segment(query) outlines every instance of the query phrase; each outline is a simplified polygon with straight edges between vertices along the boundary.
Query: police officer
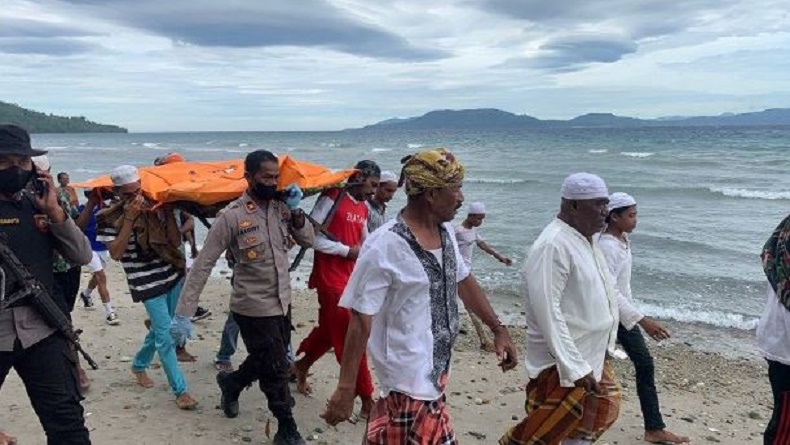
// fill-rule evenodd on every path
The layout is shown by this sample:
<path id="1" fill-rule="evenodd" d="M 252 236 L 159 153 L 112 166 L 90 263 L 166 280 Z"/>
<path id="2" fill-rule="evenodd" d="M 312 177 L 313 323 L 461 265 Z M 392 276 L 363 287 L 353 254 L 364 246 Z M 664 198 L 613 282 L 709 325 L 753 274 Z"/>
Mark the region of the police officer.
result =
<path id="1" fill-rule="evenodd" d="M 87 239 L 71 218 L 67 216 L 57 201 L 57 191 L 50 173 L 35 171 L 31 158 L 47 152 L 32 149 L 27 131 L 14 125 L 0 125 L 0 232 L 7 234 L 7 244 L 27 269 L 51 292 L 54 286 L 52 253 L 56 250 L 74 264 L 88 264 L 92 255 L 90 245 Z M 90 445 L 89 433 L 85 426 L 75 365 L 76 356 L 64 337 L 47 324 L 32 306 L 24 305 L 0 311 L 0 387 L 13 367 L 25 385 L 32 405 L 45 431 L 48 445 Z M 0 431 L 0 444 L 16 443 L 10 436 Z M 16 283 L 6 282 L 5 294 L 12 293 Z M 32 180 L 36 185 L 33 194 L 24 189 Z M 4 270 L 7 277 L 11 276 L 8 270 Z"/>
<path id="2" fill-rule="evenodd" d="M 291 296 L 288 251 L 292 245 L 289 235 L 301 246 L 311 246 L 315 238 L 312 224 L 306 224 L 306 216 L 299 207 L 303 192 L 295 185 L 290 186 L 282 196 L 278 191 L 279 166 L 277 157 L 268 151 L 261 150 L 249 153 L 245 160 L 245 175 L 248 185 L 245 194 L 222 211 L 209 231 L 203 247 L 187 277 L 176 312 L 175 330 L 183 336 L 190 332 L 189 318 L 195 311 L 201 293 L 213 267 L 224 251 L 229 250 L 236 261 L 233 270 L 234 276 L 230 307 L 234 319 L 237 323 L 249 355 L 237 371 L 231 373 L 222 371 L 216 377 L 222 393 L 221 404 L 226 417 L 238 416 L 238 400 L 241 390 L 257 380 L 268 401 L 269 408 L 278 421 L 278 431 L 274 438 L 275 445 L 296 445 L 305 443 L 298 431 L 292 413 L 292 401 L 288 385 L 288 364 L 286 353 L 290 340 L 290 310 Z"/>

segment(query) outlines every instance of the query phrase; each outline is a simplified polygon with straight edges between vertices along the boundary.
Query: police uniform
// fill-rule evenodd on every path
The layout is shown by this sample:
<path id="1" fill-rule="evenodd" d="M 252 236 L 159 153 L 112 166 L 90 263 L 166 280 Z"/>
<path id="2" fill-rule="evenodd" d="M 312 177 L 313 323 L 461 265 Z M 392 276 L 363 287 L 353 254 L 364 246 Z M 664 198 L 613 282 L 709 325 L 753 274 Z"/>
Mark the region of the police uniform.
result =
<path id="1" fill-rule="evenodd" d="M 279 420 L 283 417 L 292 418 L 291 401 L 287 379 L 288 365 L 286 357 L 287 346 L 290 342 L 290 313 L 291 294 L 288 251 L 292 246 L 291 237 L 300 246 L 311 246 L 314 239 L 313 226 L 308 223 L 297 229 L 292 225 L 292 212 L 283 201 L 272 200 L 261 205 L 245 193 L 241 198 L 233 202 L 220 213 L 208 233 L 202 249 L 187 277 L 176 312 L 186 318 L 195 312 L 199 297 L 215 264 L 226 250 L 230 250 L 235 262 L 233 269 L 233 287 L 230 303 L 230 310 L 238 325 L 249 355 L 237 371 L 230 374 L 229 380 L 240 389 L 258 380 L 262 391 L 266 394 L 270 410 Z"/>
<path id="2" fill-rule="evenodd" d="M 0 387 L 13 367 L 24 383 L 32 405 L 46 433 L 48 445 L 90 445 L 89 433 L 85 426 L 76 370 L 76 356 L 63 336 L 55 332 L 30 305 L 0 310 Z M 52 293 L 54 287 L 53 268 L 53 254 L 56 250 L 72 263 L 87 264 L 92 256 L 89 242 L 70 217 L 60 223 L 53 223 L 36 209 L 32 197 L 23 192 L 14 199 L 0 199 L 0 232 L 7 235 L 8 245 L 27 269 Z M 34 154 L 27 140 L 21 139 L 28 134 L 17 127 L 3 126 L 0 130 L 0 156 L 5 154 L 28 155 Z M 16 283 L 8 281 L 4 290 L 8 295 L 14 291 Z M 4 269 L 7 278 L 12 276 L 9 270 Z"/>

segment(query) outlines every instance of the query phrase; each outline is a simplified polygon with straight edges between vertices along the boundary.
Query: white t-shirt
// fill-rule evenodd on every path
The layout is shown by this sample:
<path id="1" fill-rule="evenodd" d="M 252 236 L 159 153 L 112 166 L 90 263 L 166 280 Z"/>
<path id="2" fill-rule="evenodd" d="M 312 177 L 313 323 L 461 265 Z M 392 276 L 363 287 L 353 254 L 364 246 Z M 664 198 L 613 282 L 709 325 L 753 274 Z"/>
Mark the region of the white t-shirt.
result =
<path id="1" fill-rule="evenodd" d="M 458 297 L 456 285 L 470 274 L 460 255 L 452 226 L 448 224 L 444 225 L 449 241 L 444 247 L 451 250 L 438 262 L 439 268 L 426 266 L 426 263 L 437 264 L 435 255 L 410 243 L 404 235 L 408 230 L 398 217 L 386 223 L 366 240 L 341 299 L 339 305 L 374 317 L 368 344 L 368 354 L 373 364 L 383 395 L 395 390 L 418 400 L 435 400 L 442 396 L 436 369 L 447 374 L 453 344 L 458 331 Z M 454 292 L 445 299 L 433 298 L 431 292 L 432 287 L 435 295 L 445 277 L 439 270 L 445 270 L 453 275 L 447 278 Z M 455 263 L 454 270 L 449 270 L 448 258 Z"/>
<path id="2" fill-rule="evenodd" d="M 618 299 L 620 322 L 626 329 L 630 330 L 634 328 L 638 322 L 644 318 L 644 314 L 633 304 L 631 285 L 632 267 L 633 260 L 629 240 L 623 241 L 608 233 L 603 233 L 598 236 L 598 246 L 604 255 L 611 273 L 615 280 L 616 290 L 619 292 Z"/>
<path id="3" fill-rule="evenodd" d="M 464 227 L 463 224 L 460 224 L 455 227 L 455 234 L 458 244 L 460 254 L 466 264 L 467 268 L 471 270 L 471 262 L 474 249 L 479 241 L 484 241 L 480 234 L 478 227 L 468 228 Z"/>
<path id="4" fill-rule="evenodd" d="M 557 365 L 561 387 L 573 387 L 575 381 L 592 372 L 596 379 L 600 380 L 607 351 L 613 352 L 619 320 L 618 303 L 611 274 L 596 241 L 592 243 L 576 230 L 561 220 L 555 219 L 543 231 L 531 248 L 524 266 L 524 277 L 526 288 L 526 346 L 525 365 L 529 378 L 534 379 L 544 370 Z"/>
<path id="5" fill-rule="evenodd" d="M 765 357 L 769 360 L 781 363 L 790 367 L 790 311 L 782 304 L 769 283 L 767 291 L 767 300 L 766 305 L 757 329 L 757 339 L 758 347 Z"/>

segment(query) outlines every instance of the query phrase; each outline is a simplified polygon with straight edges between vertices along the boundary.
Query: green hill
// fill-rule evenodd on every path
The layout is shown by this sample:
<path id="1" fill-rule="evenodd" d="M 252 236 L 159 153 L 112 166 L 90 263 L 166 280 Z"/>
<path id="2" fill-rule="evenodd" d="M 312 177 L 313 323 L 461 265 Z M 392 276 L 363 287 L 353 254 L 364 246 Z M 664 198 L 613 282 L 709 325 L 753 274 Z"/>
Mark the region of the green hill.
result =
<path id="1" fill-rule="evenodd" d="M 23 108 L 17 105 L 0 101 L 0 123 L 18 125 L 26 129 L 31 133 L 128 133 L 127 129 L 118 126 L 102 124 L 90 121 L 82 116 L 63 117 L 39 112 Z"/>

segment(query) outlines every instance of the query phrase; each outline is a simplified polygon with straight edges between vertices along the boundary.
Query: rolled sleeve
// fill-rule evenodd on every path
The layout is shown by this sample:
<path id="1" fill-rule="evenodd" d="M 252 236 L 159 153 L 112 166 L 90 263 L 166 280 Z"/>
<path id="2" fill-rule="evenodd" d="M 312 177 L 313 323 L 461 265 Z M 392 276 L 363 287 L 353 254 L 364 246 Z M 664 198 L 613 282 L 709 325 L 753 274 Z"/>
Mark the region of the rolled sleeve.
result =
<path id="1" fill-rule="evenodd" d="M 74 264 L 82 265 L 86 265 L 90 263 L 93 254 L 89 240 L 72 219 L 68 218 L 60 223 L 50 223 L 50 230 L 57 243 L 57 251 L 68 261 Z"/>
<path id="2" fill-rule="evenodd" d="M 345 290 L 339 302 L 339 306 L 351 309 L 366 315 L 376 315 L 381 308 L 392 285 L 393 268 L 389 264 L 386 253 L 379 246 L 364 248 L 357 261 Z"/>

